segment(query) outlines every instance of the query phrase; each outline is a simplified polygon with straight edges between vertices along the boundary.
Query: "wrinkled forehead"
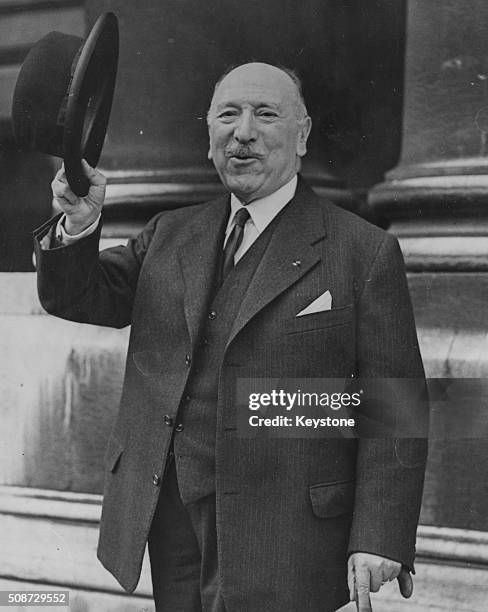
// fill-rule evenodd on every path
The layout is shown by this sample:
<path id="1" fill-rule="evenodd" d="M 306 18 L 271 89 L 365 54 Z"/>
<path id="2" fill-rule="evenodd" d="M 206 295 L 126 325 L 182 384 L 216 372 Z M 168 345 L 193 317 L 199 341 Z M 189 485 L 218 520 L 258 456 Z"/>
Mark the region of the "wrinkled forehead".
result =
<path id="1" fill-rule="evenodd" d="M 289 75 L 277 68 L 265 65 L 243 66 L 234 70 L 224 77 L 217 87 L 212 98 L 211 107 L 216 109 L 224 105 L 249 103 L 254 105 L 267 104 L 279 107 L 298 104 L 298 94 L 295 85 Z"/>

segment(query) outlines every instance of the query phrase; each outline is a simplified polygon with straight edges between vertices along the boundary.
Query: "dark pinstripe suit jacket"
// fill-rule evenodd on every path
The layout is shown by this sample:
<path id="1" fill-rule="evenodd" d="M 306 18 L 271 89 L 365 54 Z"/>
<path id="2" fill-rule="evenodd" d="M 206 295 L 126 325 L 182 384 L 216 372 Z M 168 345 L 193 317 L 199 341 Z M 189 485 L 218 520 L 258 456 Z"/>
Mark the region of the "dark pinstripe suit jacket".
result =
<path id="1" fill-rule="evenodd" d="M 246 439 L 236 436 L 234 382 L 239 378 L 424 377 L 401 254 L 396 238 L 316 196 L 301 179 L 295 197 L 287 206 L 247 292 L 233 326 L 222 360 L 217 412 L 216 484 L 219 555 L 224 597 L 229 611 L 334 610 L 346 601 L 346 559 L 349 551 L 378 553 L 412 567 L 426 456 L 426 441 L 383 439 Z M 170 438 L 161 415 L 176 413 L 189 372 L 185 357 L 191 354 L 204 318 L 219 233 L 228 215 L 228 197 L 205 204 L 160 213 L 129 246 L 98 252 L 98 233 L 70 246 L 43 251 L 37 247 L 40 299 L 48 312 L 70 320 L 117 327 L 132 325 L 121 408 L 106 452 L 106 483 L 98 557 L 129 592 L 137 585 L 145 545 L 159 492 L 152 475 L 162 473 Z M 328 289 L 333 297 L 333 310 L 296 318 L 296 314 Z M 36 233 L 41 238 L 49 228 L 48 223 Z"/>

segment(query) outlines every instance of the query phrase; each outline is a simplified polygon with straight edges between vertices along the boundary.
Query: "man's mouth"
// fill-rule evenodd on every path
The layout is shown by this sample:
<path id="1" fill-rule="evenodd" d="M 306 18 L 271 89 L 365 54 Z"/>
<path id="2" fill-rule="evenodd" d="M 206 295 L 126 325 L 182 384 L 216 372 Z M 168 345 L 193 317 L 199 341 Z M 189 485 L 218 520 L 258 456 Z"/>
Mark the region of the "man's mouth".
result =
<path id="1" fill-rule="evenodd" d="M 256 153 L 245 150 L 237 150 L 235 151 L 228 151 L 227 156 L 231 159 L 242 161 L 257 160 L 261 157 Z"/>
<path id="2" fill-rule="evenodd" d="M 256 157 L 252 156 L 231 156 L 231 159 L 237 161 L 242 162 L 249 161 L 253 161 L 257 159 Z"/>

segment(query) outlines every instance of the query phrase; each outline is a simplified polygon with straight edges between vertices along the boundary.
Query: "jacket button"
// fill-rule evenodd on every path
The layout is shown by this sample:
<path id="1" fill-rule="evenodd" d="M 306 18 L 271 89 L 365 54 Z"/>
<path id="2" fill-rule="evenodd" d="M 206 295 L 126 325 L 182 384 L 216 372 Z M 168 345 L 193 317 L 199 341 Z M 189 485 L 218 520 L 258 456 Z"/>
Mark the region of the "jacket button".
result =
<path id="1" fill-rule="evenodd" d="M 155 473 L 153 476 L 152 481 L 154 486 L 159 486 L 161 480 L 159 475 Z"/>
<path id="2" fill-rule="evenodd" d="M 188 368 L 191 364 L 191 356 L 190 354 L 186 354 L 185 357 L 185 363 Z"/>
<path id="3" fill-rule="evenodd" d="M 184 427 L 185 426 L 181 423 L 180 423 L 176 425 L 175 430 L 176 432 L 180 432 L 183 431 Z"/>
<path id="4" fill-rule="evenodd" d="M 217 315 L 217 313 L 213 310 L 212 309 L 209 313 L 208 317 L 211 321 L 212 320 L 216 319 Z"/>
<path id="5" fill-rule="evenodd" d="M 168 415 L 165 415 L 164 418 L 164 422 L 167 426 L 171 427 L 173 424 L 173 418 Z"/>

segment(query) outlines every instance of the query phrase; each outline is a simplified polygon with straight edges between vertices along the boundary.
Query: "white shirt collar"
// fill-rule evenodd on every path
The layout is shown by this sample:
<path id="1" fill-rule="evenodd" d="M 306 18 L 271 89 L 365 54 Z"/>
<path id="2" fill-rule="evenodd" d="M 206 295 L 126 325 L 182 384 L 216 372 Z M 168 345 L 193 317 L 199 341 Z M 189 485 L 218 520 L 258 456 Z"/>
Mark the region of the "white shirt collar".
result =
<path id="1" fill-rule="evenodd" d="M 293 178 L 280 188 L 271 194 L 262 198 L 255 200 L 246 206 L 250 214 L 251 219 L 260 235 L 267 226 L 292 198 L 294 197 L 297 185 L 297 174 Z M 225 234 L 229 234 L 234 224 L 234 217 L 238 209 L 244 206 L 235 195 L 231 193 L 231 212 Z"/>

